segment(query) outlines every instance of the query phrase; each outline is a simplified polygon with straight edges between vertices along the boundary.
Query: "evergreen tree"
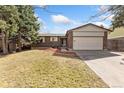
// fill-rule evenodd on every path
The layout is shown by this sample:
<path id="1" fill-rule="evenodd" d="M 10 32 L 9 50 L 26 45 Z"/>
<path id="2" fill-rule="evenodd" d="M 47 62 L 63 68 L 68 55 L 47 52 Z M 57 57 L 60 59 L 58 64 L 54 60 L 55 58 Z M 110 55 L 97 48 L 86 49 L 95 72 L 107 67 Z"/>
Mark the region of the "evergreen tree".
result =
<path id="1" fill-rule="evenodd" d="M 31 6 L 17 6 L 19 14 L 19 21 L 18 25 L 19 29 L 17 34 L 18 36 L 18 40 L 19 50 L 21 50 L 22 43 L 23 44 L 26 42 L 23 42 L 24 40 L 29 42 L 31 44 L 35 42 L 36 42 L 36 41 L 38 38 L 38 31 L 40 27 L 40 25 L 37 20 L 37 19 L 34 14 L 33 7 Z"/>
<path id="2" fill-rule="evenodd" d="M 9 39 L 17 39 L 18 43 L 17 43 L 19 47 L 19 49 L 20 51 L 23 43 L 24 45 L 26 40 L 29 44 L 31 44 L 37 41 L 38 39 L 38 31 L 40 27 L 40 25 L 37 20 L 37 19 L 34 14 L 34 11 L 32 6 L 7 6 L 3 5 L 5 6 L 0 6 L 0 31 L 1 31 L 3 36 L 2 37 L 3 42 L 2 43 L 4 50 L 3 48 L 3 53 L 6 54 L 8 53 L 8 47 Z"/>
<path id="3" fill-rule="evenodd" d="M 11 38 L 16 32 L 17 34 L 17 29 L 18 29 L 17 25 L 18 19 L 19 18 L 17 8 L 14 6 L 0 6 L 0 16 L 1 24 L 3 24 L 5 28 L 3 30 L 3 27 L 0 27 L 2 35 L 2 41 L 3 49 L 3 53 L 6 54 L 8 53 L 8 46 L 9 40 L 8 42 L 9 38 Z"/>

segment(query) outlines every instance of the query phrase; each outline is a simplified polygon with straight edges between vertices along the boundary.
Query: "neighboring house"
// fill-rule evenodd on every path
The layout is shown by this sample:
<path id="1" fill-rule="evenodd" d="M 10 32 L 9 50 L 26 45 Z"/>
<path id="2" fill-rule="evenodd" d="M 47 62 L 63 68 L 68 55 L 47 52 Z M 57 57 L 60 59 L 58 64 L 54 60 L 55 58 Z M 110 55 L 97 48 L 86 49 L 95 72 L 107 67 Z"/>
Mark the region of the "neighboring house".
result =
<path id="1" fill-rule="evenodd" d="M 124 51 L 124 28 L 120 27 L 122 28 L 117 28 L 112 32 L 108 34 L 108 49 L 113 50 L 115 50 Z"/>
<path id="2" fill-rule="evenodd" d="M 102 50 L 107 48 L 107 35 L 108 31 L 112 31 L 103 27 L 99 26 L 98 26 L 90 23 L 73 29 L 67 31 L 66 35 L 67 37 L 67 47 L 74 50 Z"/>
<path id="3" fill-rule="evenodd" d="M 40 43 L 37 44 L 37 46 L 44 47 L 66 47 L 66 36 L 63 34 L 53 34 L 48 33 L 44 34 L 40 34 L 40 39 L 41 37 Z"/>

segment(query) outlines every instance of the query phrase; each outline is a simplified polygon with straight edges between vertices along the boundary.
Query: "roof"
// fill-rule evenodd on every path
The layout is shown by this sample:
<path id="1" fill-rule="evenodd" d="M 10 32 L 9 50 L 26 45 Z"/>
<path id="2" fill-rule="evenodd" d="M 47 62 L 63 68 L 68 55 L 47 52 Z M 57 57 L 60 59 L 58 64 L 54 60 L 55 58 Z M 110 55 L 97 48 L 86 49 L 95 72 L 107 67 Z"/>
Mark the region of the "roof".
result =
<path id="1" fill-rule="evenodd" d="M 58 34 L 46 33 L 40 33 L 39 36 L 65 36 L 65 34 Z"/>
<path id="2" fill-rule="evenodd" d="M 121 28 L 117 28 L 112 32 L 109 34 L 108 35 L 108 39 L 111 39 L 120 38 L 124 37 L 124 28 L 122 26 Z"/>
<path id="3" fill-rule="evenodd" d="M 67 31 L 71 31 L 76 29 L 81 28 L 88 25 L 92 25 L 97 27 L 100 28 L 110 31 L 113 31 L 111 30 L 100 26 L 90 23 L 83 25 L 69 30 Z"/>

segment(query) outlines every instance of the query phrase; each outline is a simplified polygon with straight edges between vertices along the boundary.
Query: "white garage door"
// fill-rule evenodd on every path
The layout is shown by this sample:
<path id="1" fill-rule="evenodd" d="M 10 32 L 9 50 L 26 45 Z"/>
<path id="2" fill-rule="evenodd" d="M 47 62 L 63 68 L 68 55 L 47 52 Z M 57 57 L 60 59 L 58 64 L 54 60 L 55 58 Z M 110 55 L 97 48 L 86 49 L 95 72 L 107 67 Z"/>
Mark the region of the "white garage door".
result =
<path id="1" fill-rule="evenodd" d="M 103 50 L 103 37 L 73 37 L 73 49 L 76 50 Z"/>

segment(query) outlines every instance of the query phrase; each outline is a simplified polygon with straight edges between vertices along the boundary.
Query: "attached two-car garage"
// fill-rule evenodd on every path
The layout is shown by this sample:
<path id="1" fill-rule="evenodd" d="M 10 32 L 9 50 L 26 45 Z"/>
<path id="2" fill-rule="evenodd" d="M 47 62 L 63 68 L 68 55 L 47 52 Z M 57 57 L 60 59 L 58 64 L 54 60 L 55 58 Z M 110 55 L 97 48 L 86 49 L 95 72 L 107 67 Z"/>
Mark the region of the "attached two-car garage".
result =
<path id="1" fill-rule="evenodd" d="M 73 40 L 73 49 L 76 50 L 102 50 L 103 48 L 103 37 L 74 37 Z"/>
<path id="2" fill-rule="evenodd" d="M 103 27 L 101 27 L 90 23 L 76 28 L 75 28 L 68 31 L 67 32 L 67 47 L 70 48 L 74 50 L 102 50 L 106 48 L 107 46 L 107 32 L 110 31 L 110 30 Z"/>

